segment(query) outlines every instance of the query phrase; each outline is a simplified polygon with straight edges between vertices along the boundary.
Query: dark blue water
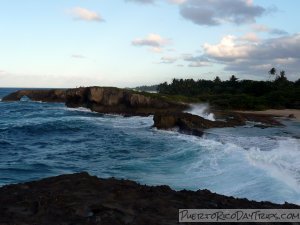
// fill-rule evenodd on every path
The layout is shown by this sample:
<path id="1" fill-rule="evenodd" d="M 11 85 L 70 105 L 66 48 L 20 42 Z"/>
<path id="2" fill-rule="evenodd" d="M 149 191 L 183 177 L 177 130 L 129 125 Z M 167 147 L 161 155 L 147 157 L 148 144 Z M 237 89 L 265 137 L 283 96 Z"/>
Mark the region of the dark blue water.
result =
<path id="1" fill-rule="evenodd" d="M 0 102 L 0 185 L 33 180 L 55 175 L 84 171 L 100 177 L 112 177 L 132 179 L 139 182 L 152 185 L 166 184 L 176 189 L 187 189 L 194 190 L 206 188 L 219 193 L 258 200 L 269 200 L 275 202 L 282 202 L 286 201 L 300 203 L 300 145 L 299 136 L 300 124 L 292 121 L 285 121 L 286 127 L 281 128 L 259 129 L 250 124 L 244 127 L 238 128 L 216 129 L 208 130 L 206 135 L 201 138 L 179 134 L 175 132 L 161 131 L 152 128 L 153 117 L 143 118 L 137 117 L 125 118 L 118 116 L 97 114 L 84 109 L 68 109 L 62 104 L 33 102 L 25 100 L 20 102 Z M 11 89 L 0 89 L 0 98 L 14 90 Z"/>

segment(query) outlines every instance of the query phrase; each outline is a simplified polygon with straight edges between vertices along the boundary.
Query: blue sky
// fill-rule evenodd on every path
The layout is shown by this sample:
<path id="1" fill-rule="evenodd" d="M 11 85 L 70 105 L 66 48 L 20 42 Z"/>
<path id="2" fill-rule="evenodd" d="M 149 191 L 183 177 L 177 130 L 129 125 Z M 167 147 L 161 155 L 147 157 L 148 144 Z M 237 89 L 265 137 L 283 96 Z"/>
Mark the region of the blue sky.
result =
<path id="1" fill-rule="evenodd" d="M 253 79 L 262 80 L 267 79 L 267 71 L 273 66 L 286 71 L 289 79 L 294 80 L 300 78 L 300 53 L 299 14 L 300 2 L 292 0 L 252 0 L 110 0 L 75 0 L 71 1 L 51 0 L 46 1 L 26 0 L 0 1 L 0 37 L 0 87 L 70 87 L 96 85 L 105 86 L 132 87 L 145 84 L 149 85 L 171 80 L 175 78 L 213 79 L 217 74 L 223 80 L 234 74 L 241 79 Z"/>

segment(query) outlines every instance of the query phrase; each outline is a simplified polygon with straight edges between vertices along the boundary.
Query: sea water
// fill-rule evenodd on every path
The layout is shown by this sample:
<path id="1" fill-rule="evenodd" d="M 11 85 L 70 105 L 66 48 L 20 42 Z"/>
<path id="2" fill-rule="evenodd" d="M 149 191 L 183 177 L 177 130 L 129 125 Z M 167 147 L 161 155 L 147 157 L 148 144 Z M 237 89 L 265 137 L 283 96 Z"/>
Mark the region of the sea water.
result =
<path id="1" fill-rule="evenodd" d="M 56 175 L 84 171 L 103 178 L 111 177 L 131 179 L 143 184 L 154 185 L 168 185 L 177 190 L 186 189 L 190 190 L 207 189 L 222 194 L 254 200 L 266 200 L 279 203 L 288 202 L 300 204 L 300 123 L 293 121 L 282 121 L 286 126 L 263 129 L 255 127 L 252 122 L 243 127 L 215 129 L 207 130 L 203 137 L 198 137 L 181 134 L 174 131 L 163 131 L 153 128 L 153 117 L 127 117 L 94 113 L 82 108 L 76 109 L 67 108 L 64 104 L 34 102 L 27 99 L 19 102 L 0 102 L 0 185 L 23 182 Z M 0 98 L 15 90 L 13 89 L 0 89 Z"/>

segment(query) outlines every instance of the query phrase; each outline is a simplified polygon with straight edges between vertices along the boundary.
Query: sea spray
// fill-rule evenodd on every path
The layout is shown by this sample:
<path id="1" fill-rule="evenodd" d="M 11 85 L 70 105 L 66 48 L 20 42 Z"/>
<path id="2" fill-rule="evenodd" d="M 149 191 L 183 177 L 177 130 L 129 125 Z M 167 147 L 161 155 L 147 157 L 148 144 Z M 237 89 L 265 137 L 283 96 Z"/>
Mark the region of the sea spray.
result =
<path id="1" fill-rule="evenodd" d="M 203 103 L 199 104 L 192 104 L 190 109 L 185 112 L 191 113 L 191 114 L 200 116 L 208 120 L 215 121 L 215 117 L 213 113 L 209 112 L 210 111 L 210 107 L 208 103 Z"/>

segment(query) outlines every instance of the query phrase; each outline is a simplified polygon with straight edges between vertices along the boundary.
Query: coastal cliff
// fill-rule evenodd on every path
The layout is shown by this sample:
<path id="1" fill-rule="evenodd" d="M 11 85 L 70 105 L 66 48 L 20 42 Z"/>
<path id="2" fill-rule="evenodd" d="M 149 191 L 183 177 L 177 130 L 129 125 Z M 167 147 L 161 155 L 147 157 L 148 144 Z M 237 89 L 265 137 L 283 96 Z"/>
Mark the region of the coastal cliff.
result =
<path id="1" fill-rule="evenodd" d="M 151 96 L 152 95 L 147 96 L 141 93 L 134 92 L 130 90 L 110 87 L 111 88 L 99 87 L 87 87 L 89 88 L 84 88 L 68 89 L 66 92 L 66 107 L 85 107 L 90 109 L 93 111 L 101 113 L 112 113 L 130 116 L 138 115 L 139 116 L 147 116 L 152 115 L 157 112 L 160 112 L 168 110 L 173 111 L 181 111 L 188 108 L 188 105 L 169 101 L 164 99 Z"/>
<path id="2" fill-rule="evenodd" d="M 85 107 L 90 109 L 93 111 L 101 113 L 111 113 L 129 116 L 147 116 L 158 112 L 167 111 L 181 111 L 188 108 L 188 105 L 174 102 L 153 96 L 147 96 L 142 93 L 135 92 L 130 90 L 111 87 L 81 87 L 83 88 L 65 89 L 35 90 L 21 90 L 10 94 L 4 97 L 1 101 L 19 101 L 25 96 L 34 101 L 53 102 L 64 102 L 67 107 Z"/>
<path id="3" fill-rule="evenodd" d="M 57 176 L 37 181 L 14 185 L 10 185 L 0 188 L 0 225 L 7 225 L 15 224 L 30 225 L 36 224 L 45 225 L 58 225 L 69 224 L 92 225 L 100 224 L 103 225 L 117 225 L 121 224 L 140 225 L 171 225 L 178 224 L 178 210 L 190 208 L 201 209 L 221 209 L 236 208 L 240 209 L 244 208 L 257 209 L 300 208 L 299 206 L 286 203 L 282 205 L 265 202 L 257 202 L 225 196 L 213 193 L 207 190 L 189 191 L 175 191 L 167 186 L 151 186 L 141 185 L 129 180 L 106 179 L 102 179 L 92 176 L 87 173 L 77 173 L 77 174 Z"/>

